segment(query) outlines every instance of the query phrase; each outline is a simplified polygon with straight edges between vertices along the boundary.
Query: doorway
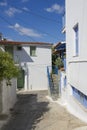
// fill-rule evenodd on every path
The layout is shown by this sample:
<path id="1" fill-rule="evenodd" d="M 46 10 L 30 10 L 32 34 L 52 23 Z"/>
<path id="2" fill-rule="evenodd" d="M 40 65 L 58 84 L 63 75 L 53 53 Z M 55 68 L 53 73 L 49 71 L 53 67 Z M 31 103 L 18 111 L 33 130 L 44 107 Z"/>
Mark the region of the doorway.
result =
<path id="1" fill-rule="evenodd" d="M 20 70 L 17 80 L 17 89 L 21 89 L 24 88 L 24 77 L 25 73 L 23 69 L 20 69 Z"/>

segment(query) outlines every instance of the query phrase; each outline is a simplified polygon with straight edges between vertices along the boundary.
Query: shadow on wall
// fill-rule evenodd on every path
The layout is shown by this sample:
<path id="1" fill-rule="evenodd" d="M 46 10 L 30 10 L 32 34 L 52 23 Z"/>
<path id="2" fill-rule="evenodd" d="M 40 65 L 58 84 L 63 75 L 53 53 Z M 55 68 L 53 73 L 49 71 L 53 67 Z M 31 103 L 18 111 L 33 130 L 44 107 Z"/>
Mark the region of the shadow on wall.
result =
<path id="1" fill-rule="evenodd" d="M 22 51 L 18 51 L 15 56 L 16 63 L 17 62 L 33 62 L 32 58 L 30 56 L 25 50 L 26 49 L 22 48 Z"/>
<path id="2" fill-rule="evenodd" d="M 34 130 L 36 127 L 37 123 L 41 121 L 45 112 L 49 111 L 48 105 L 50 103 L 48 102 L 41 101 L 43 102 L 38 101 L 38 99 L 37 94 L 28 94 L 24 95 L 20 94 L 18 96 L 18 102 L 15 104 L 14 109 L 11 109 L 11 118 L 8 123 L 4 126 L 3 126 L 1 130 Z"/>

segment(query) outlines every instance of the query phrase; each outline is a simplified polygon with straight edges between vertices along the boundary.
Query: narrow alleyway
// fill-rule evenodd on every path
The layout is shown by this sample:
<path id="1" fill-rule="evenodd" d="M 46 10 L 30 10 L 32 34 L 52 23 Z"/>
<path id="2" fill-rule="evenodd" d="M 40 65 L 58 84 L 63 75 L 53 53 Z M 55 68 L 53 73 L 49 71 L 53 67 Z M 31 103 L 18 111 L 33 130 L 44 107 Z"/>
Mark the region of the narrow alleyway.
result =
<path id="1" fill-rule="evenodd" d="M 29 92 L 24 93 L 22 92 L 18 94 L 18 100 L 16 104 L 15 105 L 14 109 L 11 109 L 11 117 L 7 123 L 7 124 L 3 126 L 1 130 L 72 130 L 76 129 L 76 128 L 81 126 L 81 127 L 86 125 L 86 124 L 82 122 L 78 119 L 71 115 L 62 107 L 56 103 L 49 102 L 46 98 L 47 92 L 45 91 L 41 92 Z"/>

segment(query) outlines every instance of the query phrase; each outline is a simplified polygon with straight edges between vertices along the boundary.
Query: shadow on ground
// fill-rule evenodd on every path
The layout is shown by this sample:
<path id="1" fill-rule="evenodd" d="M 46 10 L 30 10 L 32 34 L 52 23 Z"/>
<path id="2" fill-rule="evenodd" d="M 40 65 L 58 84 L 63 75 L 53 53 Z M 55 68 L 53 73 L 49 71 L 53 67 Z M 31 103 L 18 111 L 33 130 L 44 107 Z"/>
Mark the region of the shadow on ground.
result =
<path id="1" fill-rule="evenodd" d="M 14 107 L 15 108 L 10 110 L 11 112 L 11 117 L 6 125 L 3 126 L 1 130 L 33 130 L 35 129 L 38 122 L 41 122 L 39 121 L 43 119 L 44 112 L 45 114 L 48 110 L 49 112 L 48 104 L 50 103 L 46 101 L 42 99 L 43 100 L 38 99 L 38 94 L 18 94 L 18 100 Z"/>

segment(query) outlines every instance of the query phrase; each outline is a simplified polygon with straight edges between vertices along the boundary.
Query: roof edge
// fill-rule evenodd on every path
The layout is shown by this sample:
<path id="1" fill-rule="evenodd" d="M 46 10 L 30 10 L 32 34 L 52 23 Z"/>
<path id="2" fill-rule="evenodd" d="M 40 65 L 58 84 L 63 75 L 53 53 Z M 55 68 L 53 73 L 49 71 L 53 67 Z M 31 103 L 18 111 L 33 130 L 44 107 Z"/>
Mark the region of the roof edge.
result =
<path id="1" fill-rule="evenodd" d="M 10 41 L 4 40 L 6 41 L 2 40 L 0 41 L 0 45 L 4 45 L 8 44 L 13 45 L 22 45 L 20 44 L 27 45 L 32 45 L 30 44 L 35 45 L 39 45 L 52 46 L 53 44 L 52 43 L 42 42 L 27 42 L 15 41 Z"/>

